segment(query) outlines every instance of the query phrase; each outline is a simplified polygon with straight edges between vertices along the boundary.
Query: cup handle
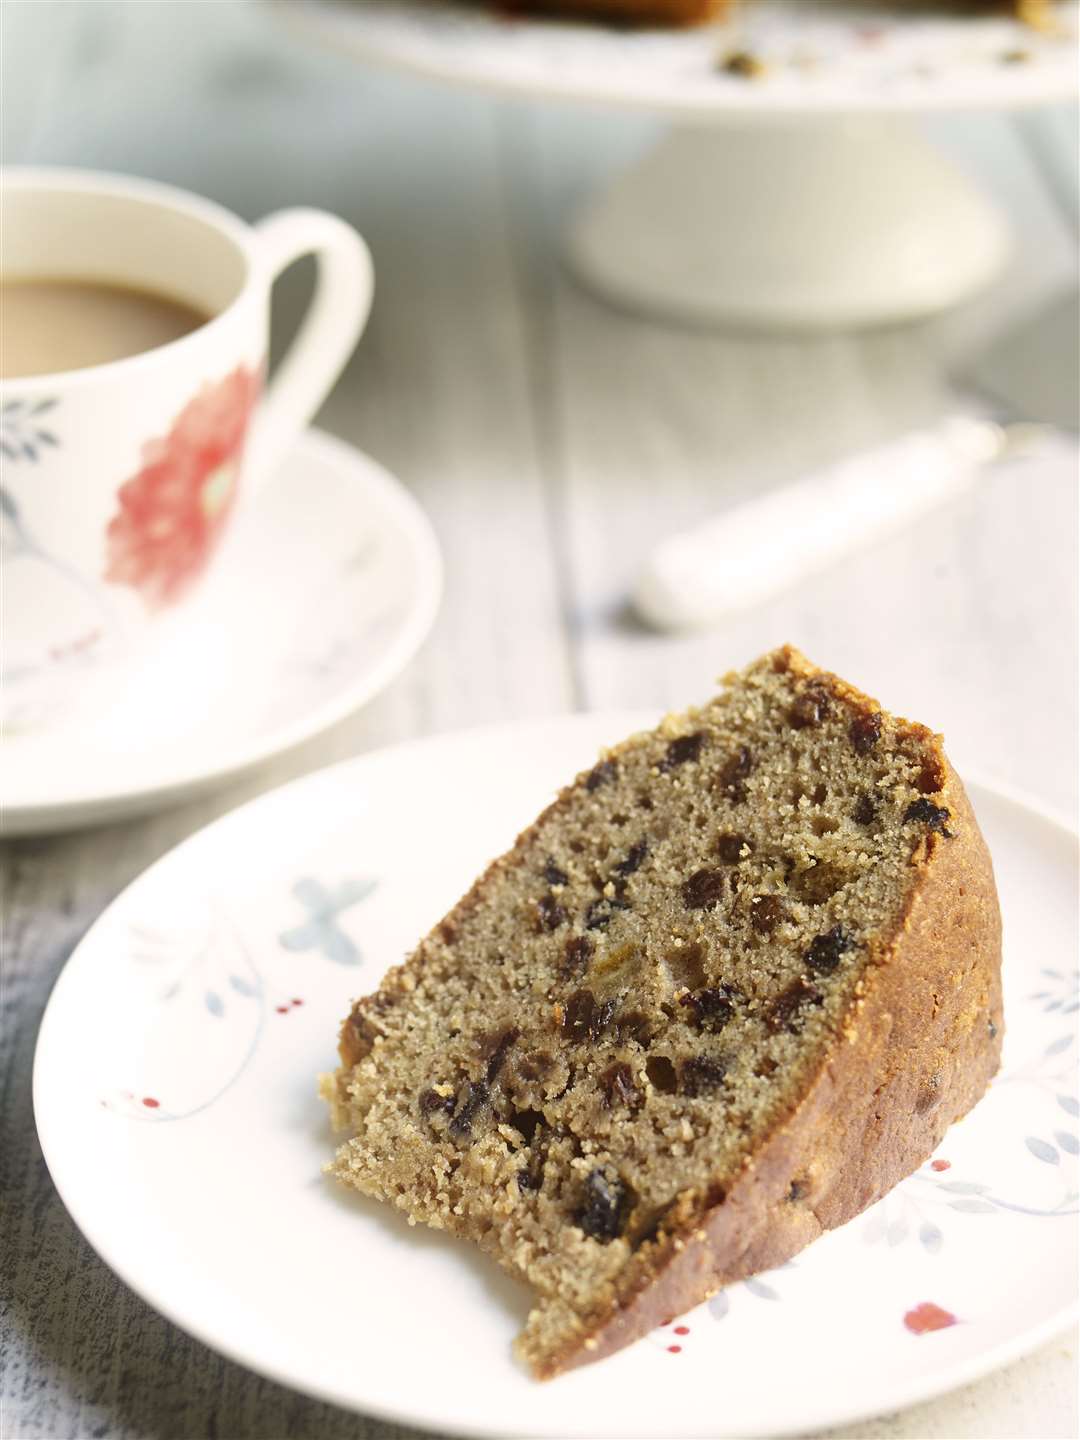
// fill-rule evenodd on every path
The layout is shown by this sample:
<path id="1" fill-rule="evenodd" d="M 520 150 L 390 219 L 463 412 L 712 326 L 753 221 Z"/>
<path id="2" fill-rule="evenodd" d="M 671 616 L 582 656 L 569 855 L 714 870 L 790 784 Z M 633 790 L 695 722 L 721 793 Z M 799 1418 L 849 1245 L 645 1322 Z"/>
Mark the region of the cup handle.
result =
<path id="1" fill-rule="evenodd" d="M 318 264 L 315 293 L 295 339 L 276 369 L 257 412 L 248 445 L 248 471 L 255 490 L 270 477 L 294 438 L 303 430 L 339 376 L 364 329 L 371 307 L 374 288 L 373 264 L 368 247 L 360 235 L 342 219 L 323 211 L 298 207 L 274 213 L 256 224 L 257 246 L 268 288 L 282 271 L 302 256 L 313 253 Z"/>

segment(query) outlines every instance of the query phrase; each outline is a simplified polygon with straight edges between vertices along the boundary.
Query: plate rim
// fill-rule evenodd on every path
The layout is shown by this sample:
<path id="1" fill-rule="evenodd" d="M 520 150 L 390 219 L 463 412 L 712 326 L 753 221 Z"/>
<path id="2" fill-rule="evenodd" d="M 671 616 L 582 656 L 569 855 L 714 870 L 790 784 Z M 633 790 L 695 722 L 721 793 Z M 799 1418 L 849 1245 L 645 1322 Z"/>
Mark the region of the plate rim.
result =
<path id="1" fill-rule="evenodd" d="M 390 470 L 356 445 L 311 425 L 296 440 L 289 460 L 313 451 L 336 467 L 363 468 L 365 484 L 385 505 L 416 558 L 418 582 L 409 612 L 388 652 L 358 680 L 342 686 L 341 690 L 305 714 L 268 731 L 255 743 L 225 749 L 211 766 L 190 763 L 161 784 L 112 785 L 71 799 L 25 803 L 0 799 L 0 836 L 5 839 L 102 824 L 175 803 L 243 774 L 317 736 L 373 699 L 401 673 L 430 633 L 439 610 L 444 587 L 444 563 L 433 525 L 415 497 Z"/>
<path id="2" fill-rule="evenodd" d="M 92 1223 L 84 1229 L 72 1185 L 57 1179 L 55 1139 L 41 1113 L 48 1040 L 70 967 L 132 890 L 187 849 L 196 847 L 209 832 L 227 827 L 260 804 L 313 783 L 326 784 L 336 772 L 373 765 L 388 752 L 397 753 L 457 740 L 476 742 L 491 734 L 551 728 L 600 730 L 621 725 L 620 734 L 655 722 L 657 711 L 633 710 L 587 711 L 451 730 L 409 739 L 337 761 L 264 792 L 209 822 L 152 862 L 114 897 L 80 939 L 54 981 L 36 1036 L 32 1072 L 32 1102 L 37 1138 L 51 1179 L 69 1218 L 104 1265 L 158 1314 L 213 1351 L 272 1382 L 355 1414 L 362 1414 L 391 1423 L 431 1427 L 464 1440 L 505 1440 L 506 1426 L 486 1420 L 464 1424 L 438 1416 L 434 1411 L 377 1403 L 358 1404 L 354 1396 L 333 1386 L 305 1380 L 301 1374 L 263 1363 L 232 1340 L 221 1341 L 209 1324 L 142 1287 L 135 1265 L 113 1262 L 106 1237 Z M 793 1426 L 741 1427 L 737 1433 L 749 1440 L 782 1440 L 826 1427 L 847 1425 L 923 1403 L 969 1384 L 1037 1350 L 1080 1320 L 1079 1296 L 1040 1323 L 940 1372 L 914 1376 L 871 1405 L 862 1401 L 807 1413 Z M 1047 824 L 1073 845 L 1080 845 L 1080 833 L 1062 814 L 1017 787 L 994 781 L 974 768 L 962 777 L 978 814 L 979 791 Z M 687 1438 L 737 1434 L 716 1429 L 715 1421 L 705 1417 L 701 1426 L 686 1432 Z M 534 1440 L 550 1440 L 550 1430 L 530 1427 L 515 1426 L 515 1434 Z M 605 1437 L 616 1433 L 601 1429 L 589 1433 Z M 630 1440 L 624 1427 L 618 1440 Z"/>
<path id="3" fill-rule="evenodd" d="M 457 89 L 477 90 L 498 96 L 559 103 L 717 126 L 769 125 L 781 120 L 825 123 L 857 116 L 917 118 L 921 116 L 1006 111 L 1026 111 L 1076 101 L 1077 84 L 1064 82 L 1059 88 L 994 95 L 953 92 L 945 85 L 936 86 L 932 95 L 841 97 L 824 103 L 816 96 L 811 104 L 798 100 L 745 104 L 736 99 L 713 104 L 633 92 L 602 93 L 580 86 L 545 84 L 541 78 L 522 78 L 457 70 L 416 56 L 400 53 L 365 39 L 354 16 L 334 13 L 343 9 L 339 0 L 296 0 L 285 7 L 270 0 L 260 0 L 288 29 L 358 61 Z M 528 24 L 554 23 L 534 19 L 521 22 Z"/>

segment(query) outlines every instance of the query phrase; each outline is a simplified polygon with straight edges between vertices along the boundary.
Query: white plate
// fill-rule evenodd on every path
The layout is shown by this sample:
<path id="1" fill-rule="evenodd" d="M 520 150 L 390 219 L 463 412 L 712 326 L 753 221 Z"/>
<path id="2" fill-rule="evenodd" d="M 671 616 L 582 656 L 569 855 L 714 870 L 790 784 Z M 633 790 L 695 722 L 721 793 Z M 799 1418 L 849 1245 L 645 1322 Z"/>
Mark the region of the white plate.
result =
<path id="1" fill-rule="evenodd" d="M 1076 94 L 1075 42 L 1078 6 L 1071 0 L 1059 12 L 1060 35 L 1048 37 L 1003 15 L 912 13 L 837 0 L 755 0 L 740 11 L 738 21 L 686 30 L 633 30 L 505 16 L 496 5 L 447 4 L 445 0 L 295 0 L 271 7 L 275 15 L 367 60 L 392 64 L 442 80 L 508 91 L 712 119 L 773 119 L 779 114 L 924 111 L 1040 105 Z M 720 60 L 737 48 L 766 62 L 766 76 L 752 82 L 722 71 Z"/>
<path id="2" fill-rule="evenodd" d="M 320 1175 L 334 1143 L 315 1091 L 315 1073 L 334 1065 L 336 1029 L 352 997 L 369 989 L 568 777 L 608 742 L 643 723 L 641 715 L 596 715 L 417 742 L 348 762 L 267 795 L 222 819 L 156 864 L 118 899 L 85 937 L 57 983 L 40 1031 L 33 1084 L 38 1131 L 51 1173 L 73 1218 L 104 1259 L 146 1300 L 197 1337 L 265 1375 L 336 1403 L 435 1430 L 494 1436 L 763 1436 L 801 1432 L 912 1403 L 971 1379 L 1041 1343 L 1066 1324 L 1075 1307 L 1077 1168 L 1075 904 L 1075 836 L 1032 808 L 978 785 L 972 796 L 996 860 L 1006 925 L 1006 1063 L 987 1098 L 947 1136 L 938 1156 L 870 1212 L 818 1242 L 783 1269 L 739 1285 L 612 1359 L 540 1386 L 512 1362 L 509 1345 L 526 1311 L 525 1294 L 467 1246 L 420 1228 Z M 908 1327 L 936 1314 L 945 1310 L 958 1323 L 918 1335 Z"/>
<path id="3" fill-rule="evenodd" d="M 430 524 L 408 492 L 376 462 L 340 440 L 309 429 L 230 537 L 231 548 L 205 589 L 91 725 L 85 719 L 35 735 L 9 736 L 3 742 L 2 829 L 7 836 L 92 824 L 160 806 L 212 785 L 326 728 L 385 688 L 413 655 L 433 624 L 441 591 L 441 558 Z"/>

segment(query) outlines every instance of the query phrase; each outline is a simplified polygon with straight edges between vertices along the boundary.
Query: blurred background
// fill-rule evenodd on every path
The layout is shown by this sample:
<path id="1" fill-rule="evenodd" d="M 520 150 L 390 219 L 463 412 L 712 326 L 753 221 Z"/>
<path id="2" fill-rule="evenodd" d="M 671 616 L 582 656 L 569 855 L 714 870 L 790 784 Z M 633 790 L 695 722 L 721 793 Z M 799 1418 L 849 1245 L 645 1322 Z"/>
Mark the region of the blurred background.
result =
<path id="1" fill-rule="evenodd" d="M 975 299 L 929 322 L 806 339 L 700 330 L 620 313 L 579 288 L 560 265 L 561 231 L 577 205 L 649 148 L 663 123 L 606 109 L 538 104 L 440 85 L 359 63 L 280 22 L 286 3 L 94 3 L 11 3 L 4 7 L 4 159 L 9 163 L 74 164 L 161 178 L 212 196 L 251 220 L 280 206 L 309 203 L 338 211 L 362 230 L 376 258 L 377 296 L 369 331 L 318 422 L 372 454 L 408 486 L 429 512 L 444 550 L 448 583 L 441 617 L 421 659 L 388 692 L 319 745 L 319 760 L 423 731 L 587 707 L 679 705 L 707 691 L 714 676 L 785 638 L 902 711 L 928 717 L 944 730 L 959 761 L 1009 780 L 1068 810 L 1074 803 L 1076 476 L 1072 453 L 1033 467 L 998 466 L 956 506 L 713 631 L 677 640 L 649 633 L 629 615 L 626 599 L 654 539 L 954 408 L 954 369 L 1076 287 L 1076 133 L 1069 110 L 963 114 L 917 122 L 1009 217 L 1015 250 L 1001 277 Z M 303 266 L 281 286 L 279 340 L 306 297 Z M 1038 354 L 1050 384 L 1064 358 Z"/>
<path id="2" fill-rule="evenodd" d="M 319 205 L 347 217 L 370 242 L 377 273 L 375 312 L 357 353 L 316 423 L 377 458 L 421 501 L 443 546 L 447 587 L 438 622 L 417 659 L 373 702 L 324 734 L 214 793 L 132 823 L 6 845 L 5 894 L 34 963 L 11 993 L 24 1021 L 7 1038 L 12 1073 L 28 1074 L 37 1018 L 58 968 L 99 909 L 158 854 L 243 799 L 322 764 L 410 736 L 580 709 L 681 707 L 708 694 L 716 676 L 787 640 L 897 709 L 941 728 L 958 769 L 1003 780 L 1067 816 L 1077 807 L 1077 447 L 1068 428 L 1042 435 L 1037 451 L 988 468 L 963 496 L 790 590 L 696 634 L 660 635 L 634 617 L 629 596 L 655 540 L 958 409 L 992 346 L 995 370 L 1036 399 L 1075 364 L 1072 326 L 1030 327 L 1042 317 L 1068 315 L 1077 282 L 1076 112 L 1060 107 L 920 116 L 912 123 L 1007 216 L 1014 247 L 999 277 L 975 297 L 927 321 L 812 335 L 747 333 L 620 312 L 573 281 L 560 259 L 563 229 L 578 207 L 645 153 L 665 127 L 651 116 L 547 103 L 438 84 L 353 59 L 287 25 L 287 0 L 8 2 L 2 8 L 4 163 L 83 166 L 163 179 L 212 197 L 250 220 L 289 205 Z M 404 1435 L 287 1394 L 201 1349 L 123 1291 L 70 1229 L 38 1158 L 21 1177 L 41 1225 L 12 1374 L 22 1394 L 19 1435 Z M 1037 1393 L 1048 1408 L 1043 1435 L 1069 1434 L 1074 1367 L 1059 1344 L 983 1392 L 997 1428 L 962 1433 L 1014 1435 Z M 312 276 L 302 263 L 277 287 L 274 348 L 279 351 L 307 300 Z M 957 1411 L 945 1413 L 859 1434 L 956 1435 Z M 112 1359 L 103 1367 L 85 1315 L 106 1316 Z M 33 1149 L 27 1095 L 10 1112 L 24 1150 Z M 81 1317 L 64 1301 L 76 1273 Z"/>

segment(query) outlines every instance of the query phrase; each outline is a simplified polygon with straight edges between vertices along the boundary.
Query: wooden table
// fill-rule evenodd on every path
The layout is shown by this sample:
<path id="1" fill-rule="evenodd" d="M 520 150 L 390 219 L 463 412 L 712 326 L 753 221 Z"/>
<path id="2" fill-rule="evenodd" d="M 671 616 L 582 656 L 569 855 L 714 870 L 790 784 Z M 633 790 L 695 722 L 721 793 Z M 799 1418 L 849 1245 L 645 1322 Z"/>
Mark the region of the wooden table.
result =
<path id="1" fill-rule="evenodd" d="M 926 127 L 1010 212 L 1018 245 L 1009 273 L 990 295 L 936 322 L 881 332 L 800 340 L 687 331 L 615 313 L 575 288 L 559 267 L 558 230 L 575 200 L 647 144 L 655 128 L 641 119 L 526 106 L 386 76 L 304 48 L 248 3 L 7 3 L 3 11 L 5 161 L 84 165 L 158 176 L 209 194 L 249 217 L 305 202 L 339 210 L 367 235 L 376 259 L 379 292 L 369 333 L 319 421 L 389 465 L 428 509 L 444 549 L 448 580 L 441 618 L 419 658 L 379 699 L 325 735 L 213 795 L 142 820 L 76 834 L 8 843 L 4 851 L 3 1159 L 10 1200 L 2 1240 L 12 1302 L 3 1333 L 2 1435 L 10 1440 L 104 1437 L 385 1440 L 408 1433 L 298 1397 L 218 1357 L 158 1317 L 117 1281 L 76 1233 L 54 1192 L 35 1140 L 29 1081 L 37 1025 L 55 977 L 89 924 L 134 875 L 201 825 L 269 787 L 331 761 L 417 734 L 584 708 L 679 705 L 706 694 L 715 675 L 786 638 L 866 687 L 886 704 L 943 728 L 959 767 L 999 777 L 1069 814 L 1076 804 L 1076 452 L 1065 446 L 1037 466 L 1001 468 L 941 515 L 706 635 L 670 640 L 643 631 L 626 611 L 627 589 L 652 538 L 942 410 L 958 357 L 1076 281 L 1075 140 L 1070 116 L 960 118 Z M 1075 1342 L 1066 1338 L 1000 1374 L 927 1406 L 843 1432 L 863 1436 L 1068 1436 L 1076 1433 Z M 304 296 L 304 276 L 281 286 L 283 328 Z"/>

